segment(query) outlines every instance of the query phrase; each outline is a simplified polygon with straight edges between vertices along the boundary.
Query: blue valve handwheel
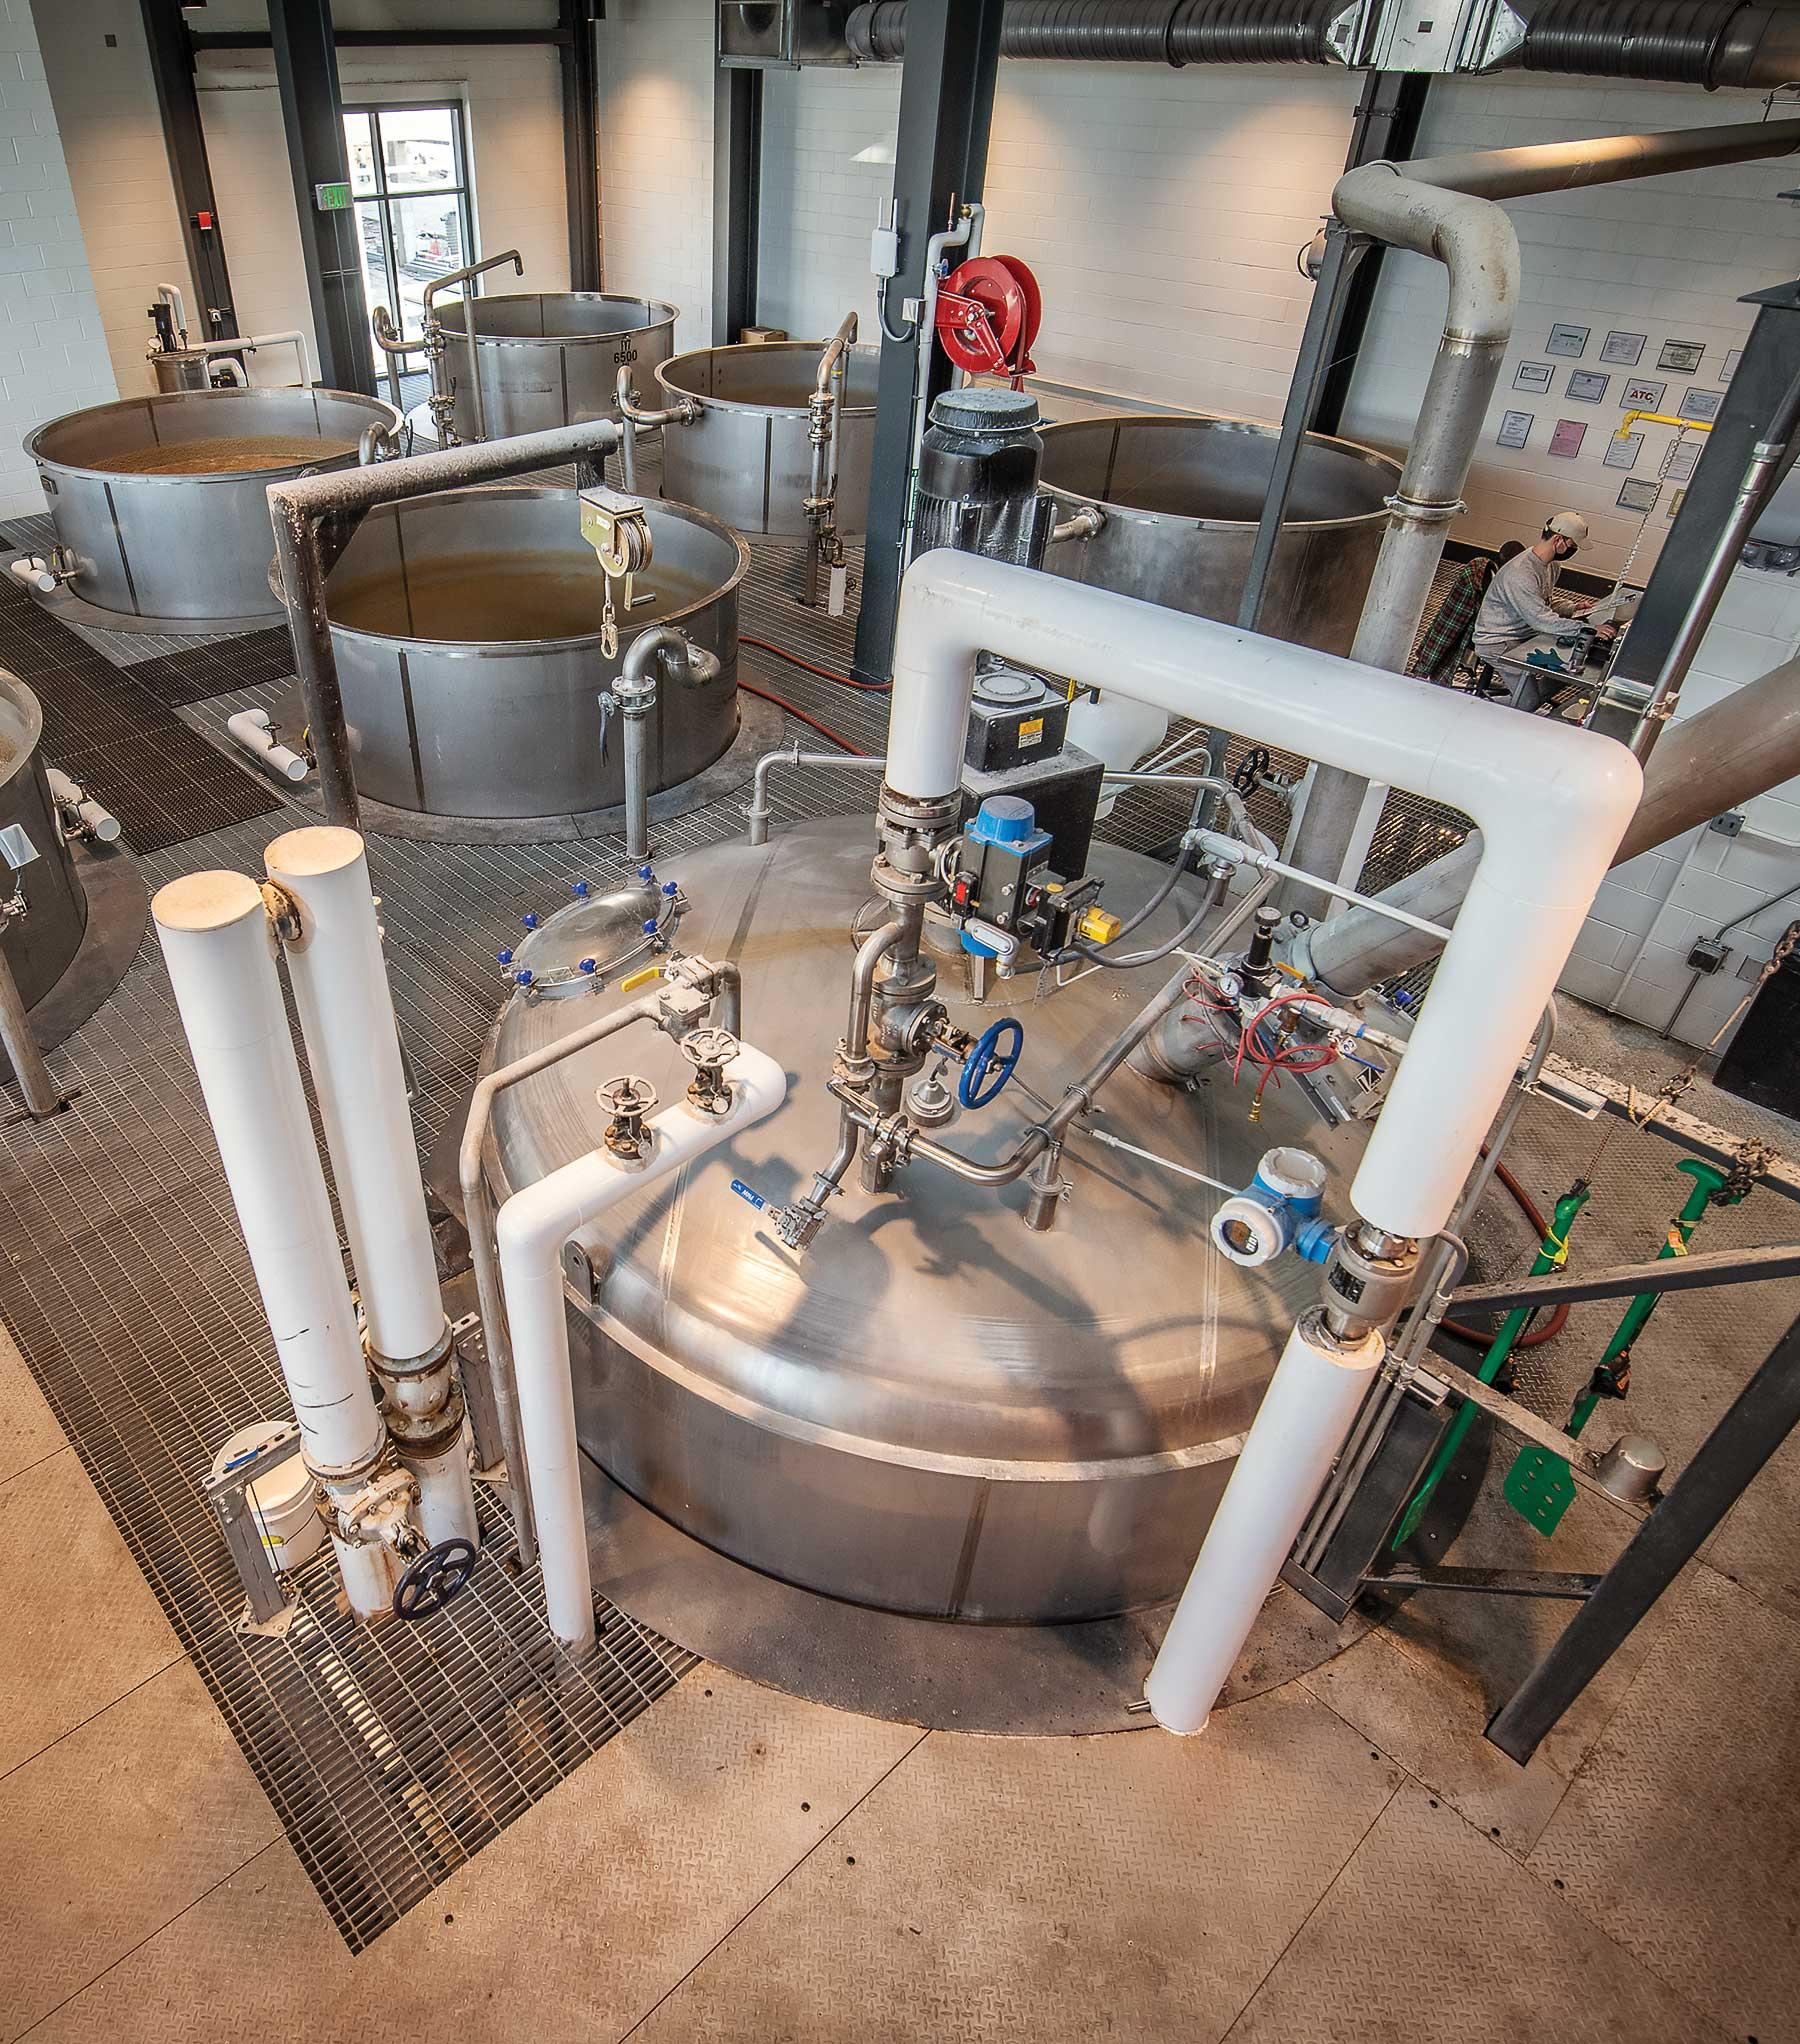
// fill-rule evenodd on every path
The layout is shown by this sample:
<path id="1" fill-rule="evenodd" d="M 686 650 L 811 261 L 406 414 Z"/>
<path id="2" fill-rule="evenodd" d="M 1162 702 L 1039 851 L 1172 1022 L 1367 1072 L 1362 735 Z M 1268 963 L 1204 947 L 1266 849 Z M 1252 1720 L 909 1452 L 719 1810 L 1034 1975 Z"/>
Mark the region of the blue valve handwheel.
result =
<path id="1" fill-rule="evenodd" d="M 1022 1026 L 1014 1017 L 1004 1017 L 990 1025 L 976 1043 L 964 1065 L 958 1088 L 958 1097 L 963 1107 L 970 1110 L 985 1107 L 998 1097 L 1012 1077 L 1022 1052 L 1024 1038 Z"/>

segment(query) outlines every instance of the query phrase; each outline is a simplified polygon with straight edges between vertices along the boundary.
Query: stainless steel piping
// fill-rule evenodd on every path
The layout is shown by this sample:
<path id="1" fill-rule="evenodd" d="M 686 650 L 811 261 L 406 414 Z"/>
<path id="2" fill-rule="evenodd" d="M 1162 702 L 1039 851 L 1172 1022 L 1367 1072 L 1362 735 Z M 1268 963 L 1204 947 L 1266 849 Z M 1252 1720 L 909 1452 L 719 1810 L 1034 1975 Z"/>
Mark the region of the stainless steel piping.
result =
<path id="1" fill-rule="evenodd" d="M 768 787 L 770 773 L 778 765 L 824 768 L 847 768 L 881 774 L 886 766 L 884 757 L 803 751 L 799 739 L 759 757 L 754 771 L 752 801 L 746 812 L 748 842 L 758 847 L 767 843 L 771 814 Z"/>
<path id="2" fill-rule="evenodd" d="M 1786 154 L 1800 147 L 1800 122 L 1792 120 L 1538 145 L 1359 167 L 1341 177 L 1333 193 L 1333 212 L 1345 228 L 1441 261 L 1449 274 L 1446 321 L 1350 657 L 1401 673 L 1411 655 L 1451 519 L 1456 515 L 1513 322 L 1520 276 L 1518 237 L 1499 200 Z M 1369 784 L 1342 769 L 1318 768 L 1293 848 L 1293 862 L 1327 878 L 1336 877 L 1351 845 Z M 1321 913 L 1330 893 L 1308 889 L 1289 895 L 1290 905 Z"/>
<path id="3" fill-rule="evenodd" d="M 693 686 L 716 680 L 722 669 L 717 654 L 695 644 L 678 628 L 664 624 L 641 631 L 628 648 L 613 693 L 624 723 L 624 797 L 627 858 L 636 861 L 648 856 L 648 801 L 649 797 L 648 720 L 657 704 L 659 671 L 666 669 Z"/>
<path id="4" fill-rule="evenodd" d="M 423 338 L 413 341 L 404 340 L 395 326 L 391 314 L 385 306 L 376 306 L 371 314 L 372 336 L 385 355 L 392 399 L 395 409 L 404 413 L 400 383 L 402 359 L 408 355 L 428 351 L 429 343 Z"/>
<path id="5" fill-rule="evenodd" d="M 635 429 L 640 426 L 665 427 L 671 424 L 692 424 L 701 417 L 702 407 L 698 399 L 682 396 L 664 408 L 642 407 L 632 383 L 630 364 L 620 364 L 615 383 L 615 401 L 625 428 L 622 443 L 623 483 L 628 492 L 636 490 L 636 458 Z"/>
<path id="6" fill-rule="evenodd" d="M 1800 660 L 1795 658 L 1674 726 L 1647 763 L 1642 800 L 1614 858 L 1616 866 L 1800 774 Z M 1441 948 L 1440 939 L 1390 921 L 1375 909 L 1351 908 L 1305 933 L 1290 948 L 1291 963 L 1340 995 L 1349 996 L 1422 964 Z M 1453 924 L 1482 852 L 1479 832 L 1464 844 L 1379 893 L 1378 901 L 1433 921 Z"/>
<path id="7" fill-rule="evenodd" d="M 434 307 L 436 297 L 451 285 L 470 281 L 509 262 L 513 265 L 516 274 L 522 276 L 524 263 L 516 248 L 432 280 L 425 288 L 422 304 L 423 319 L 428 325 L 437 322 Z M 478 440 L 485 441 L 487 436 L 485 410 L 481 387 L 473 316 L 474 294 L 465 289 L 462 300 L 465 350 Z"/>
<path id="8" fill-rule="evenodd" d="M 267 490 L 277 563 L 327 822 L 355 828 L 360 821 L 354 767 L 326 605 L 327 562 L 321 536 L 326 521 L 335 521 L 333 560 L 365 512 L 375 507 L 572 462 L 598 480 L 604 457 L 618 446 L 622 429 L 610 420 L 596 420 L 511 439 L 454 448 L 299 478 Z"/>

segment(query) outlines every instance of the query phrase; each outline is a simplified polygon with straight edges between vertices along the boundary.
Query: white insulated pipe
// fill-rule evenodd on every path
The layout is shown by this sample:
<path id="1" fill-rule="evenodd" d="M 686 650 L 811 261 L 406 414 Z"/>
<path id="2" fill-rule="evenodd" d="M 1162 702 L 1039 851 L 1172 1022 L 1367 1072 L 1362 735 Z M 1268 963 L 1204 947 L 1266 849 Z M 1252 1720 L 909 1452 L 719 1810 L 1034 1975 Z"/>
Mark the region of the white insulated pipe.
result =
<path id="1" fill-rule="evenodd" d="M 390 1401 L 410 1406 L 409 1386 L 419 1384 L 417 1417 L 428 1420 L 440 1400 L 457 1414 L 448 1333 L 375 902 L 362 837 L 346 827 L 310 826 L 275 837 L 265 852 L 267 876 L 294 907 L 298 936 L 285 937 L 284 950 L 359 1288 L 371 1361 Z M 479 1532 L 462 1430 L 427 1456 L 411 1450 L 404 1429 L 394 1435 L 401 1461 L 420 1482 L 420 1530 L 432 1544 L 453 1534 L 474 1540 Z"/>
<path id="2" fill-rule="evenodd" d="M 122 828 L 119 820 L 96 799 L 89 795 L 85 787 L 53 765 L 46 768 L 46 777 L 52 794 L 59 808 L 71 812 L 79 824 L 97 843 L 112 843 L 120 837 Z"/>
<path id="3" fill-rule="evenodd" d="M 227 734 L 245 751 L 286 780 L 297 783 L 306 777 L 310 767 L 304 756 L 276 739 L 269 713 L 261 709 L 249 709 L 233 714 L 227 721 Z"/>
<path id="4" fill-rule="evenodd" d="M 1481 863 L 1351 1191 L 1358 1214 L 1391 1234 L 1424 1238 L 1443 1228 L 1640 796 L 1642 773 L 1627 749 L 1594 733 L 1533 718 L 1496 716 L 1490 705 L 1398 675 L 1009 564 L 940 549 L 914 562 L 903 579 L 896 631 L 886 781 L 897 796 L 939 802 L 958 788 L 975 657 L 982 650 L 1093 686 L 1444 802 L 1473 816 L 1483 835 Z"/>
<path id="5" fill-rule="evenodd" d="M 1202 1730 L 1386 1354 L 1384 1339 L 1376 1331 L 1349 1345 L 1340 1345 L 1324 1330 L 1317 1311 L 1303 1315 L 1293 1330 L 1248 1435 L 1146 1684 L 1146 1699 L 1159 1726 L 1184 1735 Z"/>
<path id="6" fill-rule="evenodd" d="M 384 1429 L 371 1390 L 276 970 L 273 934 L 261 888 L 244 874 L 212 870 L 186 876 L 159 889 L 151 910 L 293 1409 L 308 1468 L 341 1497 L 372 1477 L 384 1446 Z M 351 1607 L 365 1619 L 386 1611 L 392 1594 L 393 1564 L 385 1546 L 346 1543 L 334 1533 L 334 1544 Z"/>
<path id="7" fill-rule="evenodd" d="M 291 346 L 296 350 L 300 388 L 310 388 L 314 382 L 308 341 L 304 332 L 296 329 L 195 344 L 190 351 L 208 357 L 225 354 L 253 353 L 265 348 L 286 345 Z"/>
<path id="8" fill-rule="evenodd" d="M 502 1284 L 514 1355 L 520 1422 L 530 1480 L 549 1626 L 556 1637 L 578 1653 L 594 1645 L 595 1629 L 561 1263 L 562 1245 L 631 1193 L 669 1176 L 779 1107 L 787 1094 L 787 1075 L 773 1057 L 746 1044 L 724 1070 L 732 1099 L 725 1115 L 702 1114 L 682 1099 L 644 1124 L 653 1135 L 647 1159 L 633 1166 L 598 1148 L 510 1197 L 501 1208 L 496 1228 Z"/>

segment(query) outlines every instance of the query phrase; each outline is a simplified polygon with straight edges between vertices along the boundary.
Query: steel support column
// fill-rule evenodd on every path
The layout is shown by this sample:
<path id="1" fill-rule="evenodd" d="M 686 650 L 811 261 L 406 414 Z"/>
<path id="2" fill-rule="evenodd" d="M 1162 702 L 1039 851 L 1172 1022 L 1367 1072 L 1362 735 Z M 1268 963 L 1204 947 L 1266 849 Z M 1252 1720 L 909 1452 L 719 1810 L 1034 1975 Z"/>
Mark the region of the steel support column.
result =
<path id="1" fill-rule="evenodd" d="M 354 209 L 320 210 L 320 187 L 349 183 L 349 174 L 330 0 L 269 0 L 270 31 L 296 201 L 321 380 L 330 387 L 376 395 L 376 383 L 362 290 L 360 236 Z"/>
<path id="2" fill-rule="evenodd" d="M 1270 477 L 1237 618 L 1240 628 L 1256 630 L 1263 606 L 1275 549 L 1305 434 L 1312 430 L 1335 431 L 1370 311 L 1383 250 L 1331 220 L 1327 223 L 1325 252 L 1295 363 Z M 1424 76 L 1379 72 L 1369 74 L 1354 119 L 1345 168 L 1411 155 L 1424 109 L 1428 80 Z"/>
<path id="3" fill-rule="evenodd" d="M 1001 0 L 910 0 L 893 187 L 900 267 L 887 287 L 888 321 L 897 324 L 902 301 L 923 295 L 926 243 L 934 232 L 949 225 L 954 204 L 982 197 L 1003 15 Z M 884 332 L 880 361 L 870 507 L 853 673 L 867 682 L 889 677 L 901 571 L 901 550 L 908 496 L 918 350 L 915 337 L 892 340 Z M 935 346 L 930 353 L 926 398 L 928 404 L 950 381 L 949 363 Z"/>
<path id="4" fill-rule="evenodd" d="M 713 178 L 713 344 L 736 344 L 744 328 L 757 322 L 763 102 L 763 72 L 756 68 L 720 67 L 715 71 Z"/>
<path id="5" fill-rule="evenodd" d="M 1645 593 L 1608 676 L 1608 693 L 1622 685 L 1623 702 L 1600 701 L 1591 719 L 1592 728 L 1628 741 L 1638 722 L 1638 698 L 1654 687 L 1693 599 L 1701 587 L 1715 541 L 1730 514 L 1754 447 L 1800 369 L 1800 283 L 1788 283 L 1749 295 L 1740 301 L 1758 307 L 1755 321 L 1678 512 L 1647 583 Z M 1791 467 L 1800 439 L 1790 446 L 1787 465 Z"/>
<path id="6" fill-rule="evenodd" d="M 238 331 L 194 75 L 195 52 L 177 0 L 141 0 L 141 12 L 170 173 L 196 298 L 194 341 L 237 337 Z"/>
<path id="7" fill-rule="evenodd" d="M 598 147 L 598 69 L 594 27 L 598 0 L 559 0 L 558 48 L 561 90 L 569 256 L 570 289 L 579 293 L 601 289 Z"/>
<path id="8" fill-rule="evenodd" d="M 1571 1620 L 1550 1651 L 1487 1726 L 1488 1739 L 1522 1765 L 1637 1626 L 1800 1421 L 1800 1320 L 1795 1321 Z"/>

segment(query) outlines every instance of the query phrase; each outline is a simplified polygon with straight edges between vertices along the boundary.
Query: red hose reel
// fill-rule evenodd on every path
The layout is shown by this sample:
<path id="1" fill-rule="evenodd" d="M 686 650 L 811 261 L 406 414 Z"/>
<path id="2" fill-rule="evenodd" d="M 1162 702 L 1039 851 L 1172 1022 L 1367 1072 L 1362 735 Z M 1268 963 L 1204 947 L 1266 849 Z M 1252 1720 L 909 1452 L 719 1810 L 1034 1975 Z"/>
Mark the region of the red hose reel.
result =
<path id="1" fill-rule="evenodd" d="M 963 261 L 942 281 L 936 301 L 935 323 L 937 339 L 954 365 L 972 374 L 1005 375 L 1016 389 L 1035 366 L 1029 352 L 1041 324 L 1042 302 L 1038 284 L 1025 263 L 1014 257 L 982 255 Z"/>

